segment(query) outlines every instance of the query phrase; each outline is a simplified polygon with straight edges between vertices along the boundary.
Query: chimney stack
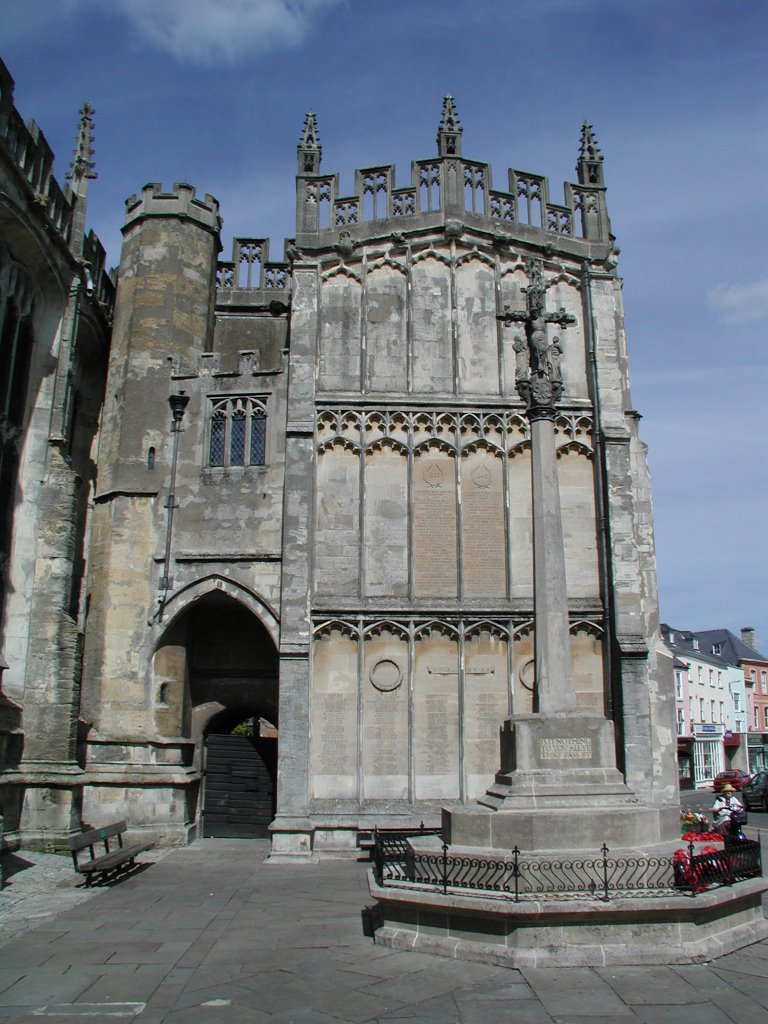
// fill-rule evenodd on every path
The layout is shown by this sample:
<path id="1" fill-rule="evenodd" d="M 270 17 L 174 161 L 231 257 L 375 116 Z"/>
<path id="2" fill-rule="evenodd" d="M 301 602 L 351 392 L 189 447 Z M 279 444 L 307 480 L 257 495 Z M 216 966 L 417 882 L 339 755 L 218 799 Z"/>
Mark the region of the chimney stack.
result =
<path id="1" fill-rule="evenodd" d="M 743 643 L 754 649 L 755 647 L 755 631 L 753 626 L 741 627 L 741 638 Z"/>

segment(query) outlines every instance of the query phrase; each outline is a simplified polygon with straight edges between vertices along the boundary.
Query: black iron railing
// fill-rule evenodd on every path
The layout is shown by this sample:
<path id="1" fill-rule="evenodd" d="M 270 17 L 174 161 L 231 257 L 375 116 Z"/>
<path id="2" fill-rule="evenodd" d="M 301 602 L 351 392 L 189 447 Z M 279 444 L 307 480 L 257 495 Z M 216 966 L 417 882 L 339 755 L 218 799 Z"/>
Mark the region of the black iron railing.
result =
<path id="1" fill-rule="evenodd" d="M 447 842 L 435 853 L 415 852 L 410 842 L 418 833 L 405 832 L 397 834 L 374 833 L 374 863 L 379 885 L 434 889 L 482 895 L 498 895 L 515 901 L 552 898 L 592 898 L 607 901 L 615 897 L 644 896 L 696 895 L 701 892 L 762 874 L 760 844 L 751 840 L 729 843 L 725 847 L 696 854 L 694 843 L 670 857 L 612 857 L 605 843 L 597 856 L 562 860 L 527 857 L 517 848 L 502 858 L 451 855 Z"/>
<path id="2" fill-rule="evenodd" d="M 409 829 L 374 829 L 372 834 L 373 842 L 373 857 L 377 878 L 397 879 L 406 880 L 406 864 L 410 850 L 408 839 L 430 836 L 442 836 L 442 831 L 440 827 L 426 828 L 422 822 L 419 828 Z"/>

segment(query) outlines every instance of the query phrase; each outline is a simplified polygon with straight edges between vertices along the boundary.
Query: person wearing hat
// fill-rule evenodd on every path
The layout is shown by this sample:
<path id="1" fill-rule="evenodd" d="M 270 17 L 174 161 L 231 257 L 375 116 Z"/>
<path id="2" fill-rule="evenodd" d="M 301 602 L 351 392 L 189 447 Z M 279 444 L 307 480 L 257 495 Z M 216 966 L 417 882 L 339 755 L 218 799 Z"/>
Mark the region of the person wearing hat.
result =
<path id="1" fill-rule="evenodd" d="M 744 809 L 742 804 L 735 795 L 736 789 L 728 782 L 723 788 L 713 804 L 713 830 L 724 836 L 737 833 L 744 818 Z"/>

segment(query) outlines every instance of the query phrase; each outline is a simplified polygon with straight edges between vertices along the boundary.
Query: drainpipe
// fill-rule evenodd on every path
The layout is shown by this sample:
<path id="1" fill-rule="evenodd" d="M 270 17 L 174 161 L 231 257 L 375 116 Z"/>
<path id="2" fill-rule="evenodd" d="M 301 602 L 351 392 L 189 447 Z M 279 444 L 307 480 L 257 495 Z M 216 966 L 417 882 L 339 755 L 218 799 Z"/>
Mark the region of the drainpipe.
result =
<path id="1" fill-rule="evenodd" d="M 611 571 L 611 558 L 607 511 L 607 486 L 604 444 L 601 419 L 595 332 L 591 293 L 591 277 L 588 261 L 583 261 L 582 266 L 582 297 L 584 309 L 584 320 L 588 354 L 588 374 L 594 413 L 594 439 L 596 474 L 596 510 L 598 521 L 598 547 L 600 587 L 605 619 L 605 652 L 608 684 L 607 693 L 607 715 L 613 719 L 617 737 L 617 747 L 619 751 L 623 750 L 623 718 L 621 713 L 622 699 L 618 681 L 617 667 L 614 663 L 615 654 L 613 605 L 610 585 Z"/>
<path id="2" fill-rule="evenodd" d="M 171 408 L 173 418 L 171 428 L 173 435 L 173 444 L 169 491 L 165 506 L 167 510 L 167 518 L 163 574 L 159 582 L 160 595 L 158 599 L 158 607 L 154 617 L 157 622 L 161 622 L 169 591 L 173 585 L 173 581 L 170 575 L 170 568 L 174 511 L 178 506 L 175 499 L 175 492 L 178 456 L 179 436 L 182 430 L 181 426 L 185 411 L 190 399 L 182 389 L 179 392 L 170 396 L 168 400 Z"/>

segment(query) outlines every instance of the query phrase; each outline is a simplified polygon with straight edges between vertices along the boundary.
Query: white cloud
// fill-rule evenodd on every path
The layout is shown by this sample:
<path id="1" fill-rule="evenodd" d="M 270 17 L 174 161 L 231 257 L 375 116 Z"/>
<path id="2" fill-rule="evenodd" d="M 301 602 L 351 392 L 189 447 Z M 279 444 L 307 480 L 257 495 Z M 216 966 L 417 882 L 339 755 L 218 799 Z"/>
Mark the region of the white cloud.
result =
<path id="1" fill-rule="evenodd" d="M 707 298 L 709 307 L 718 313 L 726 323 L 735 325 L 751 323 L 768 318 L 768 277 L 747 283 L 734 285 L 719 285 L 709 291 Z"/>
<path id="2" fill-rule="evenodd" d="M 178 59 L 204 64 L 222 61 L 233 63 L 249 54 L 260 54 L 301 45 L 308 32 L 312 18 L 337 4 L 341 0 L 116 0 L 115 6 L 140 34 L 155 46 L 172 54 Z"/>

